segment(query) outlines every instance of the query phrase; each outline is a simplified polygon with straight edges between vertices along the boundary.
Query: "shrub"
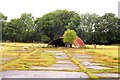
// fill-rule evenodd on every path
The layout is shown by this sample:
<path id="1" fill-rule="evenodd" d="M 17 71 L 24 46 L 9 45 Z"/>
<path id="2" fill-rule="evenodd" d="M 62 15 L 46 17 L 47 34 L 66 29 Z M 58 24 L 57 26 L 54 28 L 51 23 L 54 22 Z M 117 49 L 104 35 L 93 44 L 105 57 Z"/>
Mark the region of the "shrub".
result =
<path id="1" fill-rule="evenodd" d="M 44 35 L 41 37 L 41 42 L 45 42 L 45 43 L 50 41 L 50 38 L 48 36 Z"/>

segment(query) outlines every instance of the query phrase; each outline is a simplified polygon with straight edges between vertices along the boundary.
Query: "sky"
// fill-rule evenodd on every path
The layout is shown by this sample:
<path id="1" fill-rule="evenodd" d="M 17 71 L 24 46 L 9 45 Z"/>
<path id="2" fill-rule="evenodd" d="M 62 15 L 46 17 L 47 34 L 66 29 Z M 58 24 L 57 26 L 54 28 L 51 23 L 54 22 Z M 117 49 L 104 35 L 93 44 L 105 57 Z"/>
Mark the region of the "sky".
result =
<path id="1" fill-rule="evenodd" d="M 114 13 L 117 17 L 118 15 L 118 3 L 120 0 L 0 0 L 0 12 L 4 14 L 4 15 L 8 17 L 8 20 L 15 18 L 19 18 L 22 13 L 30 13 L 35 17 L 42 17 L 42 15 L 43 15 L 50 12 L 54 11 L 58 9 L 66 9 L 70 11 L 74 11 L 78 13 L 78 14 L 91 13 L 95 13 L 101 16 L 105 14 L 106 13 L 110 13 L 108 12 Z"/>

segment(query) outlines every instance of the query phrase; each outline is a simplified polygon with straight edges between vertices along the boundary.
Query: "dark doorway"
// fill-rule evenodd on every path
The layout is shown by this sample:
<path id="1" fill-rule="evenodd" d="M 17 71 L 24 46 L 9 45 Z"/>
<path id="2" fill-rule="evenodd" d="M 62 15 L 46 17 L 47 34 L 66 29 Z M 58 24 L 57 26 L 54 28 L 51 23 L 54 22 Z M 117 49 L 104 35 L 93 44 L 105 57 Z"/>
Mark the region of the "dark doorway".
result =
<path id="1" fill-rule="evenodd" d="M 48 46 L 51 45 L 53 45 L 55 47 L 65 47 L 65 43 L 63 43 L 63 38 L 61 37 L 56 39 L 55 39 L 50 42 L 49 42 Z"/>

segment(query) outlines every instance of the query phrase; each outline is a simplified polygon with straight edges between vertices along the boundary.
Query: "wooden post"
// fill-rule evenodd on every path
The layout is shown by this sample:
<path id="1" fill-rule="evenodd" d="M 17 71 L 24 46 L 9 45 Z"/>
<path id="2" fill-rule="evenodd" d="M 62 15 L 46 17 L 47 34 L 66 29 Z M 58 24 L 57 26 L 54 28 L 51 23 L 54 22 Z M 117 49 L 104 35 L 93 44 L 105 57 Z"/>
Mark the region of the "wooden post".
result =
<path id="1" fill-rule="evenodd" d="M 96 49 L 96 44 L 94 44 L 94 49 Z"/>

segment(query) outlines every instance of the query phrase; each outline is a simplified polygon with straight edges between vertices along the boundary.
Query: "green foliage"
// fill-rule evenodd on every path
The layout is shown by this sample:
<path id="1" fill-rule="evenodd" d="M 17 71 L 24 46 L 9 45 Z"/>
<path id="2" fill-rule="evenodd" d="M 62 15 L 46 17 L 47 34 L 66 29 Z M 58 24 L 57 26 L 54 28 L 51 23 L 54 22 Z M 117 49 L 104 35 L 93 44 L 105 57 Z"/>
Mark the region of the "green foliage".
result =
<path id="1" fill-rule="evenodd" d="M 72 30 L 69 29 L 65 31 L 63 37 L 63 42 L 66 43 L 73 43 L 74 38 L 75 39 L 77 35 L 75 31 L 73 30 Z"/>
<path id="2" fill-rule="evenodd" d="M 50 40 L 50 38 L 48 36 L 44 35 L 41 37 L 41 42 L 49 42 Z"/>
<path id="3" fill-rule="evenodd" d="M 92 34 L 93 36 L 94 26 L 96 21 L 98 17 L 98 15 L 97 14 L 93 14 L 85 13 L 86 14 L 81 14 L 80 17 L 80 24 L 77 29 L 77 34 L 82 38 L 85 43 L 92 43 L 93 42 L 92 39 L 93 41 L 93 37 Z"/>
<path id="4" fill-rule="evenodd" d="M 4 41 L 10 40 L 8 41 L 22 42 L 31 42 L 35 41 L 38 42 L 42 41 L 43 42 L 47 42 L 51 40 L 62 36 L 67 29 L 71 29 L 75 31 L 80 38 L 82 38 L 85 43 L 90 44 L 116 44 L 120 43 L 120 37 L 118 37 L 120 34 L 120 19 L 117 17 L 112 13 L 106 13 L 105 15 L 101 16 L 100 16 L 96 14 L 92 14 L 88 13 L 84 14 L 79 14 L 73 11 L 63 10 L 58 10 L 51 12 L 44 15 L 35 19 L 32 15 L 32 14 L 23 13 L 20 18 L 13 19 L 8 22 L 7 21 L 7 16 L 3 15 L 5 14 L 0 13 L 0 28 L 0 32 L 2 35 L 3 42 Z M 46 36 L 43 36 L 44 35 Z"/>
<path id="5" fill-rule="evenodd" d="M 37 26 L 36 31 L 40 33 L 41 34 L 44 34 L 48 36 L 52 39 L 56 38 L 61 37 L 66 29 L 75 29 L 75 26 L 76 28 L 79 24 L 79 19 L 80 19 L 78 14 L 72 11 L 62 10 L 55 10 L 57 11 L 51 12 L 42 16 L 41 18 L 37 18 L 36 23 Z M 43 35 L 39 35 L 41 36 Z"/>
<path id="6" fill-rule="evenodd" d="M 18 41 L 25 42 L 32 41 L 32 36 L 33 38 L 32 34 L 33 36 L 35 24 L 34 23 L 34 19 L 31 14 L 27 14 L 25 13 L 23 14 L 22 14 L 20 18 L 14 19 L 13 19 L 9 22 L 7 22 L 5 27 L 3 27 L 3 36 L 4 34 L 3 39 L 6 40 L 17 41 L 20 42 Z"/>
<path id="7" fill-rule="evenodd" d="M 5 14 L 0 13 L 0 40 L 3 41 L 1 40 L 3 35 L 2 34 L 4 31 L 1 29 L 4 28 L 6 27 L 6 25 L 7 16 L 3 15 Z"/>
<path id="8" fill-rule="evenodd" d="M 2 13 L 0 13 L 0 23 L 2 21 L 6 21 L 7 20 L 7 16 L 6 16 Z"/>
<path id="9" fill-rule="evenodd" d="M 116 17 L 115 16 L 113 13 L 107 13 L 101 17 L 98 18 L 95 24 L 94 40 L 94 42 L 95 42 L 99 44 L 115 44 L 120 43 L 120 38 L 118 37 L 116 37 L 120 35 L 120 30 L 119 32 L 120 28 L 120 25 L 118 23 L 118 18 Z"/>

